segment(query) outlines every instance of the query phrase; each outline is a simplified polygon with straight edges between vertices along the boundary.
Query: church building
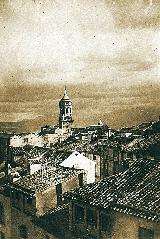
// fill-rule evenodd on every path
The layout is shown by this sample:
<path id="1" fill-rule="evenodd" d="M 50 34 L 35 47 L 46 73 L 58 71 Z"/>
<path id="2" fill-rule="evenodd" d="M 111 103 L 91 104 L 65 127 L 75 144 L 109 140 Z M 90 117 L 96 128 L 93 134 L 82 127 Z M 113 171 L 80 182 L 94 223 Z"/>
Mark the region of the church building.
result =
<path id="1" fill-rule="evenodd" d="M 71 131 L 71 127 L 73 122 L 72 115 L 72 102 L 68 96 L 66 87 L 65 87 L 63 96 L 59 102 L 59 120 L 56 125 L 48 125 L 41 127 L 41 131 L 33 133 L 16 135 L 14 134 L 10 139 L 10 146 L 13 147 L 23 147 L 26 145 L 36 146 L 41 147 L 45 146 L 50 147 L 59 141 L 61 142 L 67 138 L 70 135 Z"/>
<path id="2" fill-rule="evenodd" d="M 62 98 L 59 103 L 60 114 L 59 115 L 59 128 L 63 130 L 64 128 L 64 130 L 69 132 L 72 124 L 73 123 L 72 114 L 72 102 L 69 97 L 67 93 L 66 87 L 65 86 L 64 94 Z"/>

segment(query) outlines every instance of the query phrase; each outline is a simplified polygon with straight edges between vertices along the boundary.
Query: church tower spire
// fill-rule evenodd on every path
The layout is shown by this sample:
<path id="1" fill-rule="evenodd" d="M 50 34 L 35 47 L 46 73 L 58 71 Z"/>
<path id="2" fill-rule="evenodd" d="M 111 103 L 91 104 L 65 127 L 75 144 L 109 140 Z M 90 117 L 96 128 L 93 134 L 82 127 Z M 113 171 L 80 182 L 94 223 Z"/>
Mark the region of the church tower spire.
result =
<path id="1" fill-rule="evenodd" d="M 66 84 L 64 90 L 64 96 L 65 94 L 66 96 L 67 92 Z"/>
<path id="2" fill-rule="evenodd" d="M 65 129 L 67 130 L 65 131 L 69 131 L 71 126 L 73 122 L 72 115 L 72 102 L 69 97 L 67 93 L 67 89 L 65 85 L 64 92 L 64 94 L 62 98 L 59 103 L 59 107 L 60 111 L 59 116 L 59 127 Z"/>

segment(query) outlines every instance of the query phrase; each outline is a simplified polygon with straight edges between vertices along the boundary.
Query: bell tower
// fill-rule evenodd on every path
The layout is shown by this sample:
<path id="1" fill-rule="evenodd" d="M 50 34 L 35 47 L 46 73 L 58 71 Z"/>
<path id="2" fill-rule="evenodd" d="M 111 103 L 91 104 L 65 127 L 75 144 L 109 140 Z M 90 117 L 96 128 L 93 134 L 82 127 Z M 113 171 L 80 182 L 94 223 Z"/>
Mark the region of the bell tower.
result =
<path id="1" fill-rule="evenodd" d="M 59 116 L 59 127 L 62 129 L 66 129 L 64 130 L 69 131 L 73 122 L 72 115 L 72 102 L 69 97 L 67 93 L 67 90 L 65 85 L 65 87 L 64 94 L 62 98 L 59 103 L 59 107 L 60 111 Z"/>

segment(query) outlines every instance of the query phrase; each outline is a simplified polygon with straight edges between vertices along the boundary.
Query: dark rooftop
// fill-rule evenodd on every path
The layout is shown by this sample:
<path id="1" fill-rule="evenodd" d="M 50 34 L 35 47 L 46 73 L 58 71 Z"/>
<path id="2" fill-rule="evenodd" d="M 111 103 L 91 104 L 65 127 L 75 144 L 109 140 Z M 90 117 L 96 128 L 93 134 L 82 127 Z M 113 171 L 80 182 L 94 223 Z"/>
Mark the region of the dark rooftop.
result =
<path id="1" fill-rule="evenodd" d="M 147 150 L 151 150 L 149 149 L 155 145 L 160 145 L 160 135 L 158 134 L 154 134 L 156 135 L 152 135 L 147 138 L 144 138 L 136 139 L 132 141 L 128 144 L 123 146 L 122 149 L 127 152 L 129 151 L 130 152 L 136 152 L 140 150 L 146 151 Z"/>
<path id="2" fill-rule="evenodd" d="M 157 160 L 147 160 L 140 160 L 133 163 L 129 169 L 123 173 L 106 178 L 96 183 L 85 186 L 82 188 L 76 189 L 65 195 L 67 199 L 78 202 L 82 204 L 86 204 L 100 208 L 109 209 L 144 218 L 149 220 L 156 221 L 160 221 L 160 189 L 160 162 Z"/>
<path id="3" fill-rule="evenodd" d="M 60 166 L 57 168 L 51 165 L 45 165 L 47 166 L 43 166 L 43 169 L 38 171 L 31 175 L 25 176 L 11 184 L 11 187 L 15 187 L 26 190 L 30 190 L 32 192 L 37 192 L 44 191 L 53 185 L 56 185 L 63 182 L 68 180 L 73 177 L 83 172 L 84 174 L 84 171 L 82 170 L 72 168 L 60 167 Z"/>

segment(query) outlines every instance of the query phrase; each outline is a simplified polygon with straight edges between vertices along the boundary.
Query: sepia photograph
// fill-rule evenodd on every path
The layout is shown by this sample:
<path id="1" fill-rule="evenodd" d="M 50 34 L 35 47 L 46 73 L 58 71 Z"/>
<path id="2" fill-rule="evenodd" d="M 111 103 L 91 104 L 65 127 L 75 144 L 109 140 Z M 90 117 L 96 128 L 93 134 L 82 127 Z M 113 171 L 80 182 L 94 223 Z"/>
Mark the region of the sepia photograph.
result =
<path id="1" fill-rule="evenodd" d="M 0 239 L 160 239 L 160 0 L 0 0 Z"/>

